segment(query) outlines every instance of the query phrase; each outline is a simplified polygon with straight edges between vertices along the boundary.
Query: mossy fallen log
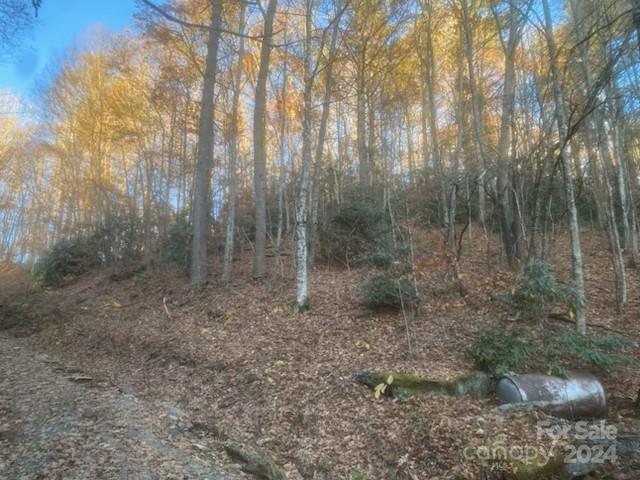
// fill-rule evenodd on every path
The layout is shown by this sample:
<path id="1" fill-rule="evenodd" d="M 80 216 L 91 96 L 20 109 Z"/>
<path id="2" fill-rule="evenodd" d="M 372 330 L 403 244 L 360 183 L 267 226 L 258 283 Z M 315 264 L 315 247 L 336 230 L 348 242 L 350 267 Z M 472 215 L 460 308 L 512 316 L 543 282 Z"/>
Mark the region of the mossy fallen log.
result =
<path id="1" fill-rule="evenodd" d="M 388 370 L 384 371 L 362 370 L 355 374 L 355 380 L 374 389 L 382 384 L 387 385 L 384 389 L 384 394 L 400 399 L 405 399 L 417 395 L 432 394 L 459 397 L 468 395 L 476 399 L 487 398 L 491 391 L 491 382 L 489 376 L 482 372 L 475 372 L 450 380 L 436 380 L 411 374 Z"/>

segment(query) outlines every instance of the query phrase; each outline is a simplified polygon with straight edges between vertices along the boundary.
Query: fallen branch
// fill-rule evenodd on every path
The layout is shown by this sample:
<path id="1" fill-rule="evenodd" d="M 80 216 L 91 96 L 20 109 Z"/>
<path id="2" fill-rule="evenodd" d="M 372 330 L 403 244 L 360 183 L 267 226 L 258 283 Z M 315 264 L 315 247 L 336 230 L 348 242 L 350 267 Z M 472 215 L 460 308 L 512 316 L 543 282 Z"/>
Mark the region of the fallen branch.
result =
<path id="1" fill-rule="evenodd" d="M 85 383 L 93 381 L 93 377 L 85 375 L 73 375 L 68 377 L 67 377 L 69 381 L 71 381 L 75 383 Z"/>
<path id="2" fill-rule="evenodd" d="M 576 320 L 573 320 L 563 313 L 551 313 L 547 316 L 550 319 L 567 323 L 574 325 Z M 601 324 L 593 323 L 588 323 L 588 327 L 596 328 L 615 333 L 626 337 L 627 333 L 620 330 L 617 330 Z"/>
<path id="3" fill-rule="evenodd" d="M 171 315 L 166 302 L 167 298 L 165 297 L 163 297 L 163 303 L 164 309 L 166 313 L 168 318 L 171 319 Z"/>

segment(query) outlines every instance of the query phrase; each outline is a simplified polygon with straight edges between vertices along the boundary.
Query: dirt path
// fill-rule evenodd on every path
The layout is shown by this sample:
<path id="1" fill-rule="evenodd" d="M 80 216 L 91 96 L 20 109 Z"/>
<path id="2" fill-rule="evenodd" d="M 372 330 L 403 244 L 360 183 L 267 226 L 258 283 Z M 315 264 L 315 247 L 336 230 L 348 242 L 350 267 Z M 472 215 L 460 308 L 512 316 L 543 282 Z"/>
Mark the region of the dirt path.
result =
<path id="1" fill-rule="evenodd" d="M 135 480 L 183 479 L 233 480 L 247 477 L 229 465 L 219 447 L 192 432 L 192 426 L 184 412 L 170 406 L 150 403 L 105 382 L 87 378 L 77 369 L 61 365 L 31 350 L 25 340 L 0 334 L 0 478 L 9 480 L 20 479 L 127 479 Z"/>

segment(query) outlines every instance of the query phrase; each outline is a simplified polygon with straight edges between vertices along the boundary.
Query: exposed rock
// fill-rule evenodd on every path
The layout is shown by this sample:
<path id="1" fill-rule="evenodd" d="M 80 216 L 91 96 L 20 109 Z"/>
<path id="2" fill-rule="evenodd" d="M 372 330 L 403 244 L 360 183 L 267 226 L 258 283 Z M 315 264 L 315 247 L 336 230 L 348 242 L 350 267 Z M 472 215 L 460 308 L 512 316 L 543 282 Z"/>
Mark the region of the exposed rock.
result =
<path id="1" fill-rule="evenodd" d="M 241 465 L 241 469 L 245 472 L 266 480 L 286 480 L 285 474 L 265 453 L 248 450 L 244 447 L 237 443 L 229 441 L 224 446 L 226 452 L 233 460 Z"/>
<path id="2" fill-rule="evenodd" d="M 225 441 L 228 437 L 224 430 L 221 426 L 211 422 L 206 422 L 194 421 L 189 428 L 190 431 L 195 434 L 202 437 L 206 436 L 210 436 L 215 439 Z"/>
<path id="3" fill-rule="evenodd" d="M 468 394 L 473 398 L 478 399 L 487 398 L 491 391 L 491 382 L 489 376 L 483 372 L 475 371 L 452 380 L 436 380 L 416 375 L 393 371 L 381 371 L 361 370 L 355 374 L 355 381 L 373 388 L 381 384 L 386 384 L 389 378 L 394 379 L 387 386 L 384 393 L 398 399 L 405 399 L 415 395 L 432 394 L 460 397 Z"/>
<path id="4" fill-rule="evenodd" d="M 605 448 L 608 448 L 612 446 L 615 448 L 615 455 L 620 458 L 634 459 L 636 461 L 640 462 L 640 435 L 630 435 L 622 434 L 613 438 L 593 439 L 582 442 L 591 445 L 599 445 Z"/>
<path id="5" fill-rule="evenodd" d="M 636 435 L 619 435 L 616 439 L 616 454 L 623 457 L 627 457 L 634 458 L 640 462 L 640 436 Z"/>
<path id="6" fill-rule="evenodd" d="M 176 421 L 185 417 L 186 413 L 181 409 L 175 406 L 170 406 L 167 413 L 169 419 Z"/>
<path id="7" fill-rule="evenodd" d="M 513 467 L 513 471 L 505 477 L 511 480 L 539 480 L 547 478 L 570 480 L 583 477 L 598 471 L 598 466 L 590 463 L 566 463 L 563 457 L 552 457 L 547 463 L 539 464 L 534 462 L 530 463 L 512 462 Z"/>
<path id="8" fill-rule="evenodd" d="M 568 463 L 564 455 L 549 450 L 546 454 L 539 450 L 528 451 L 523 455 L 523 451 L 510 448 L 503 440 L 497 440 L 491 444 L 491 450 L 499 453 L 498 457 L 510 466 L 509 471 L 505 473 L 505 479 L 512 480 L 540 480 L 544 479 L 567 480 L 584 477 L 586 475 L 597 472 L 602 465 L 595 465 L 591 463 Z"/>
<path id="9" fill-rule="evenodd" d="M 596 463 L 575 461 L 569 461 L 565 455 L 559 454 L 554 455 L 549 458 L 539 457 L 534 458 L 528 462 L 523 462 L 520 458 L 510 458 L 511 449 L 505 447 L 503 451 L 505 460 L 511 467 L 511 472 L 505 476 L 510 480 L 536 480 L 548 478 L 567 480 L 582 478 L 591 475 L 598 477 L 606 471 L 610 464 L 600 462 Z M 574 441 L 574 447 L 578 448 L 585 445 L 589 447 L 600 446 L 605 448 L 614 447 L 614 453 L 618 460 L 622 458 L 640 460 L 640 437 L 621 435 L 611 439 L 590 439 L 578 440 Z M 501 442 L 494 442 L 493 447 L 505 445 Z"/>

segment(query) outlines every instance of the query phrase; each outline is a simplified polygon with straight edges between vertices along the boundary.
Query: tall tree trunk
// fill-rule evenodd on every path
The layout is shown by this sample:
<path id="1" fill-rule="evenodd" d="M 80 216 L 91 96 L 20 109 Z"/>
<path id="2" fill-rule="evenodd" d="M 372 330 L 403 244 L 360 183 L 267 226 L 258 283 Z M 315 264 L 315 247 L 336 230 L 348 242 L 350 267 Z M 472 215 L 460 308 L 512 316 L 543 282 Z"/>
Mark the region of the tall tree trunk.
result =
<path id="1" fill-rule="evenodd" d="M 615 276 L 617 310 L 621 314 L 627 301 L 626 277 L 620 237 L 618 229 L 618 225 L 615 204 L 614 174 L 611 169 L 615 168 L 611 159 L 611 153 L 609 147 L 603 118 L 601 113 L 598 108 L 593 114 L 595 118 L 598 159 L 600 160 L 605 190 L 606 203 L 603 209 L 604 211 L 605 221 L 604 225 L 609 237 L 610 248 Z"/>
<path id="2" fill-rule="evenodd" d="M 431 151 L 431 157 L 436 178 L 437 189 L 439 190 L 439 194 L 442 212 L 442 220 L 447 232 L 447 237 L 450 241 L 454 230 L 454 221 L 451 217 L 450 200 L 448 192 L 448 186 L 441 158 L 440 147 L 437 125 L 437 109 L 435 92 L 437 67 L 434 52 L 432 25 L 433 5 L 429 1 L 423 7 L 423 14 L 425 18 L 425 42 L 424 46 L 425 52 L 424 65 L 424 69 L 428 118 L 429 136 Z"/>
<path id="3" fill-rule="evenodd" d="M 468 0 L 461 0 L 462 28 L 463 43 L 465 56 L 467 64 L 471 99 L 475 152 L 480 164 L 480 170 L 486 170 L 486 164 L 484 133 L 482 119 L 481 96 L 477 83 L 475 71 L 473 34 L 469 9 Z M 486 233 L 484 213 L 484 172 L 478 177 L 479 185 L 478 191 L 479 199 L 479 219 L 483 229 Z"/>
<path id="4" fill-rule="evenodd" d="M 142 201 L 143 205 L 143 231 L 144 237 L 143 242 L 143 258 L 146 265 L 150 265 L 152 260 L 153 242 L 152 210 L 153 198 L 153 185 L 154 167 L 149 153 L 143 153 L 142 155 L 145 173 L 144 177 L 146 181 L 142 193 L 143 197 Z"/>
<path id="5" fill-rule="evenodd" d="M 312 266 L 315 260 L 317 244 L 320 190 L 320 183 L 318 177 L 321 167 L 328 124 L 330 109 L 330 103 L 333 86 L 333 62 L 335 61 L 340 19 L 344 10 L 343 8 L 334 20 L 334 23 L 327 62 L 325 67 L 324 94 L 322 105 L 322 110 L 315 153 L 314 164 L 315 177 L 312 190 L 311 226 L 310 239 L 309 264 Z"/>
<path id="6" fill-rule="evenodd" d="M 615 278 L 617 311 L 621 313 L 627 300 L 626 275 L 615 205 L 616 191 L 613 185 L 615 180 L 622 181 L 622 196 L 621 200 L 623 233 L 627 235 L 629 231 L 628 217 L 626 216 L 624 181 L 620 177 L 613 179 L 621 171 L 612 160 L 602 109 L 597 107 L 592 113 L 593 121 L 589 120 L 586 126 L 586 138 L 588 155 L 593 160 L 596 156 L 601 166 L 604 185 L 604 197 L 606 201 L 599 209 L 603 225 L 608 235 Z M 590 95 L 594 88 L 589 61 L 588 43 L 583 31 L 581 11 L 574 0 L 571 1 L 572 9 L 576 19 L 575 24 L 580 43 L 579 48 L 581 59 L 581 67 L 584 78 L 586 96 Z M 617 144 L 614 143 L 614 151 Z"/>
<path id="7" fill-rule="evenodd" d="M 211 26 L 208 37 L 205 72 L 202 87 L 201 107 L 198 128 L 197 153 L 197 162 L 196 166 L 193 211 L 193 232 L 191 270 L 190 280 L 192 286 L 197 287 L 202 285 L 207 279 L 207 245 L 211 199 L 210 198 L 211 171 L 213 160 L 214 132 L 214 94 L 217 69 L 217 56 L 222 16 L 222 0 L 212 0 L 212 9 Z"/>
<path id="8" fill-rule="evenodd" d="M 282 266 L 281 261 L 281 250 L 284 222 L 284 208 L 285 170 L 287 139 L 287 98 L 288 76 L 288 46 L 285 47 L 284 54 L 284 61 L 282 77 L 281 103 L 280 120 L 280 146 L 278 172 L 277 194 L 278 212 L 276 239 L 276 255 L 278 264 Z M 285 45 L 287 42 L 287 36 L 285 31 L 284 39 Z"/>
<path id="9" fill-rule="evenodd" d="M 367 186 L 370 192 L 373 187 L 376 170 L 375 166 L 376 154 L 376 138 L 375 93 L 374 87 L 370 82 L 367 94 L 367 126 L 368 139 L 367 144 L 367 161 L 369 172 L 368 184 Z"/>
<path id="10" fill-rule="evenodd" d="M 446 218 L 447 234 L 447 242 L 453 249 L 456 236 L 455 231 L 456 205 L 457 187 L 455 178 L 456 178 L 459 170 L 460 158 L 463 154 L 465 132 L 467 128 L 465 109 L 464 68 L 464 63 L 463 56 L 459 55 L 457 61 L 456 87 L 454 92 L 456 121 L 457 125 L 456 134 L 455 148 L 451 156 L 453 160 L 454 169 L 453 176 L 454 180 L 450 187 L 443 180 L 443 189 L 445 193 L 445 198 L 449 206 L 444 211 L 449 213 Z"/>
<path id="11" fill-rule="evenodd" d="M 552 23 L 548 0 L 542 0 L 545 24 L 545 32 L 550 58 L 551 73 L 555 106 L 555 116 L 560 142 L 560 155 L 564 180 L 564 187 L 569 218 L 573 278 L 576 294 L 575 317 L 577 331 L 586 335 L 586 312 L 587 308 L 584 285 L 584 279 L 578 217 L 574 191 L 573 176 L 570 159 L 567 151 L 568 127 L 564 110 L 564 103 L 557 60 L 557 51 L 555 43 Z"/>
<path id="12" fill-rule="evenodd" d="M 304 66 L 303 70 L 304 80 L 303 105 L 302 140 L 302 170 L 300 175 L 299 186 L 295 209 L 296 223 L 296 309 L 300 312 L 309 308 L 308 277 L 307 210 L 306 205 L 309 193 L 312 146 L 311 118 L 312 112 L 312 84 L 311 47 L 313 0 L 305 0 L 306 7 L 305 24 L 304 57 Z"/>
<path id="13" fill-rule="evenodd" d="M 255 93 L 253 128 L 254 158 L 254 185 L 255 207 L 255 252 L 253 272 L 254 278 L 263 278 L 266 274 L 266 243 L 267 223 L 266 200 L 266 177 L 267 173 L 266 162 L 266 132 L 265 123 L 267 91 L 267 82 L 273 39 L 273 25 L 278 0 L 269 0 L 264 20 L 263 36 L 260 54 L 260 61 Z"/>
<path id="14" fill-rule="evenodd" d="M 512 187 L 509 182 L 509 173 L 511 169 L 511 157 L 510 150 L 512 139 L 511 130 L 513 118 L 516 85 L 515 70 L 515 53 L 520 40 L 521 17 L 514 3 L 515 0 L 510 0 L 509 5 L 509 15 L 508 36 L 505 40 L 499 32 L 504 54 L 505 69 L 499 141 L 498 146 L 497 185 L 496 199 L 502 240 L 508 263 L 513 264 L 516 251 L 512 228 L 512 215 L 510 201 Z M 494 15 L 500 31 L 502 30 L 499 14 L 494 9 Z"/>
<path id="15" fill-rule="evenodd" d="M 612 79 L 607 86 L 607 96 L 609 100 L 609 109 L 612 113 L 612 117 L 610 121 L 613 144 L 613 152 L 615 160 L 613 167 L 615 172 L 616 182 L 616 189 L 617 199 L 620 205 L 621 215 L 621 222 L 623 237 L 623 244 L 625 251 L 629 252 L 634 263 L 638 255 L 637 242 L 634 242 L 635 229 L 634 219 L 635 213 L 633 205 L 631 192 L 628 188 L 628 171 L 627 164 L 628 162 L 624 139 L 624 132 L 626 125 L 626 121 L 623 108 L 619 100 L 619 93 L 614 79 Z"/>
<path id="16" fill-rule="evenodd" d="M 429 146 L 428 121 L 428 103 L 427 84 L 426 63 L 425 61 L 421 67 L 422 81 L 420 84 L 421 96 L 420 112 L 421 140 L 421 146 L 422 160 L 424 171 L 424 181 L 428 184 L 429 174 L 429 167 L 430 163 Z"/>
<path id="17" fill-rule="evenodd" d="M 359 176 L 360 184 L 367 190 L 371 182 L 371 168 L 369 160 L 366 137 L 366 98 L 365 93 L 366 89 L 365 74 L 365 53 L 364 49 L 361 55 L 361 61 L 356 65 L 357 73 L 356 100 L 357 119 L 356 124 L 357 145 Z"/>
<path id="18" fill-rule="evenodd" d="M 626 276 L 619 232 L 616 220 L 614 199 L 615 195 L 611 180 L 611 175 L 610 167 L 606 164 L 610 159 L 601 157 L 607 204 L 606 205 L 605 219 L 607 223 L 606 229 L 608 233 L 613 266 L 615 275 L 616 297 L 616 304 L 618 313 L 622 313 L 627 300 L 627 295 Z"/>
<path id="19" fill-rule="evenodd" d="M 238 138 L 239 104 L 241 91 L 242 73 L 242 61 L 244 53 L 244 37 L 241 36 L 239 40 L 238 55 L 238 60 L 233 81 L 233 94 L 231 110 L 229 141 L 229 152 L 227 206 L 227 219 L 226 224 L 223 269 L 221 279 L 223 285 L 228 284 L 231 279 L 233 262 L 236 198 L 237 181 L 236 174 L 238 154 Z M 246 2 L 241 2 L 238 30 L 243 35 L 245 24 Z"/>
<path id="20" fill-rule="evenodd" d="M 405 139 L 407 147 L 407 164 L 410 186 L 412 187 L 416 184 L 415 177 L 415 170 L 414 151 L 413 132 L 410 106 L 408 101 L 404 108 L 404 119 L 406 128 L 405 133 Z"/>

